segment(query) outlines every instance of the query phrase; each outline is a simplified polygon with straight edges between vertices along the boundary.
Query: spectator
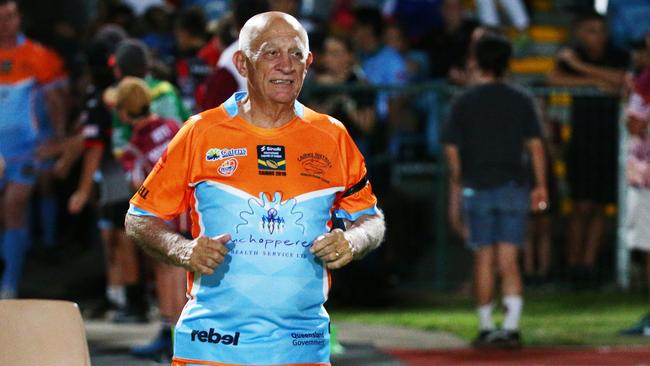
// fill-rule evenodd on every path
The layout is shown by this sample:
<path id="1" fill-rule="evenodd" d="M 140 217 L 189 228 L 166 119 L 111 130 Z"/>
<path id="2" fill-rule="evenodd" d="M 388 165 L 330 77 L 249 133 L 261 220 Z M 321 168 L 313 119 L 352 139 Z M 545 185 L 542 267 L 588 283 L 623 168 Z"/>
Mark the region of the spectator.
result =
<path id="1" fill-rule="evenodd" d="M 199 57 L 201 50 L 207 43 L 207 24 L 204 14 L 200 8 L 190 8 L 182 11 L 177 20 L 174 29 L 175 38 L 178 51 L 175 68 L 176 76 L 176 83 L 179 87 L 184 104 L 193 114 L 199 111 L 198 101 L 203 100 L 204 91 L 203 84 L 212 71 L 214 65 L 209 65 L 206 60 Z"/>
<path id="2" fill-rule="evenodd" d="M 650 68 L 647 68 L 635 81 L 634 91 L 629 99 L 626 113 L 628 130 L 630 134 L 627 161 L 627 181 L 628 185 L 627 198 L 627 216 L 625 226 L 627 243 L 630 249 L 644 252 L 646 278 L 648 287 L 650 291 L 650 133 L 648 126 L 650 119 Z M 650 336 L 650 311 L 634 326 L 620 331 L 620 335 L 641 336 Z"/>
<path id="3" fill-rule="evenodd" d="M 215 70 L 206 80 L 205 92 L 205 96 L 201 104 L 201 109 L 205 110 L 214 108 L 221 104 L 235 92 L 247 90 L 246 79 L 237 71 L 233 62 L 233 56 L 238 49 L 238 42 L 236 39 L 224 49 L 220 57 Z M 233 7 L 233 19 L 235 28 L 234 32 L 238 32 L 247 20 L 252 16 L 269 10 L 269 6 L 266 0 L 242 0 L 235 3 Z"/>
<path id="4" fill-rule="evenodd" d="M 111 104 L 115 105 L 120 118 L 133 128 L 133 134 L 128 145 L 120 159 L 123 167 L 130 177 L 133 190 L 137 190 L 142 184 L 146 176 L 150 173 L 170 141 L 179 129 L 175 121 L 159 117 L 150 111 L 151 94 L 144 80 L 132 77 L 126 77 L 120 82 L 114 95 L 115 99 Z M 160 310 L 161 326 L 157 336 L 151 343 L 131 349 L 131 353 L 137 356 L 158 359 L 162 357 L 170 357 L 172 353 L 172 337 L 173 327 L 181 313 L 185 300 L 185 272 L 181 269 L 157 261 L 153 266 L 155 275 L 156 291 Z M 189 236 L 188 226 L 175 225 L 175 229 L 185 235 Z"/>
<path id="5" fill-rule="evenodd" d="M 345 121 L 346 128 L 362 153 L 367 151 L 368 139 L 372 132 L 376 122 L 374 112 L 374 93 L 362 92 L 348 92 L 334 93 L 330 87 L 322 94 L 317 94 L 312 95 L 314 103 L 319 111 L 326 113 L 341 121 Z M 356 62 L 352 43 L 349 39 L 336 36 L 329 36 L 324 43 L 323 61 L 324 72 L 316 76 L 315 84 L 322 86 L 335 85 L 357 86 L 366 82 L 362 71 Z"/>
<path id="6" fill-rule="evenodd" d="M 650 3 L 646 0 L 609 0 L 607 6 L 607 16 L 609 21 L 612 43 L 620 48 L 627 49 L 632 48 L 635 44 L 642 43 L 646 34 L 650 29 Z"/>
<path id="7" fill-rule="evenodd" d="M 594 285 L 597 279 L 596 264 L 606 224 L 605 206 L 617 201 L 618 116 L 620 100 L 618 94 L 624 83 L 625 70 L 629 62 L 628 55 L 608 45 L 607 29 L 604 18 L 596 13 L 588 13 L 578 17 L 574 24 L 576 43 L 569 47 L 562 49 L 558 55 L 555 70 L 547 77 L 550 85 L 575 87 L 582 86 L 596 87 L 611 94 L 584 97 L 576 96 L 572 98 L 571 111 L 571 139 L 567 148 L 567 175 L 573 206 L 573 210 L 567 231 L 568 264 L 572 280 L 579 285 Z"/>
<path id="8" fill-rule="evenodd" d="M 145 26 L 145 32 L 140 38 L 142 42 L 146 45 L 151 52 L 152 58 L 160 60 L 164 64 L 168 66 L 173 65 L 174 55 L 174 38 L 172 32 L 171 21 L 172 15 L 166 7 L 162 6 L 151 6 L 145 12 L 142 18 Z"/>
<path id="9" fill-rule="evenodd" d="M 63 62 L 57 55 L 26 37 L 20 33 L 21 18 L 16 0 L 0 0 L 0 61 L 0 86 L 3 96 L 3 104 L 0 110 L 0 153 L 6 161 L 5 176 L 0 182 L 0 200 L 3 204 L 0 220 L 3 230 L 0 245 L 0 253 L 4 259 L 6 266 L 3 271 L 0 286 L 0 299 L 16 297 L 21 276 L 25 255 L 29 246 L 29 238 L 26 215 L 28 202 L 36 178 L 35 151 L 37 147 L 37 130 L 34 125 L 36 114 L 31 96 L 39 90 L 43 91 L 45 100 L 56 138 L 62 138 L 65 132 L 65 103 L 62 91 L 66 78 Z"/>
<path id="10" fill-rule="evenodd" d="M 149 70 L 151 62 L 146 46 L 140 41 L 133 39 L 126 39 L 119 43 L 114 55 L 111 59 L 114 75 L 117 80 L 127 76 L 142 78 L 146 81 L 152 94 L 152 102 L 151 109 L 161 117 L 175 120 L 180 126 L 189 116 L 189 114 L 184 106 L 177 89 L 170 82 L 159 80 L 150 75 Z M 111 140 L 113 151 L 116 156 L 119 156 L 130 137 L 130 128 L 119 120 L 118 116 L 114 116 L 113 121 L 113 136 Z"/>
<path id="11" fill-rule="evenodd" d="M 443 23 L 442 27 L 434 28 L 424 40 L 421 45 L 428 52 L 430 67 L 429 65 L 431 78 L 443 78 L 448 79 L 451 83 L 463 85 L 467 82 L 466 70 L 465 70 L 472 31 L 479 25 L 473 20 L 464 18 L 463 13 L 464 12 L 461 0 L 444 0 L 441 4 L 441 11 L 443 19 Z"/>
<path id="12" fill-rule="evenodd" d="M 385 25 L 384 20 L 379 10 L 373 7 L 360 7 L 355 9 L 355 24 L 353 34 L 354 44 L 360 55 L 361 67 L 368 81 L 374 85 L 385 87 L 406 85 L 408 79 L 408 75 L 406 63 L 402 56 L 395 50 L 383 44 L 383 40 Z M 374 140 L 369 150 L 373 154 L 377 154 L 384 146 L 384 135 L 393 129 L 399 128 L 400 122 L 400 112 L 404 107 L 404 100 L 385 91 L 380 91 L 377 96 L 376 108 L 377 126 Z M 389 143 L 390 150 L 395 152 L 399 147 L 399 142 L 395 140 Z"/>
<path id="13" fill-rule="evenodd" d="M 452 226 L 466 241 L 466 245 L 474 252 L 475 286 L 477 294 L 480 331 L 474 343 L 475 347 L 492 346 L 520 347 L 519 321 L 523 304 L 521 279 L 518 262 L 518 250 L 524 243 L 529 208 L 538 211 L 544 209 L 547 204 L 541 127 L 532 98 L 521 91 L 502 82 L 511 56 L 511 44 L 503 37 L 487 35 L 478 40 L 475 51 L 480 73 L 479 83 L 462 94 L 453 102 L 443 137 L 443 141 L 450 169 L 450 202 L 449 213 Z M 507 310 L 502 331 L 497 331 L 492 317 L 495 268 L 500 274 L 503 303 Z M 523 159 L 526 149 L 530 152 L 534 174 L 533 188 L 531 192 L 528 169 Z"/>

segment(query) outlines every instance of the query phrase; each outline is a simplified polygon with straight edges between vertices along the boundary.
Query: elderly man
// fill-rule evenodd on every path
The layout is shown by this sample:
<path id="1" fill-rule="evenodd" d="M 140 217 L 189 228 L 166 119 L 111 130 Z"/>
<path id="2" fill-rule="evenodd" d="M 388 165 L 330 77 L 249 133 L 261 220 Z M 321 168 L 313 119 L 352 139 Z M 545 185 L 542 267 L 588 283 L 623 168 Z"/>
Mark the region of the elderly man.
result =
<path id="1" fill-rule="evenodd" d="M 329 270 L 343 267 L 378 246 L 383 238 L 385 226 L 367 177 L 363 158 L 340 122 L 306 108 L 296 100 L 313 57 L 309 51 L 307 34 L 295 18 L 279 11 L 257 14 L 245 24 L 240 33 L 239 49 L 232 58 L 239 73 L 247 79 L 247 92 L 236 93 L 221 106 L 192 117 L 176 136 L 134 198 L 126 219 L 127 233 L 152 255 L 188 270 L 188 302 L 176 327 L 173 365 L 329 365 L 329 317 L 323 306 L 329 291 Z M 194 240 L 188 240 L 173 232 L 164 222 L 183 212 L 191 207 Z M 344 220 L 348 231 L 332 230 L 332 214 Z"/>

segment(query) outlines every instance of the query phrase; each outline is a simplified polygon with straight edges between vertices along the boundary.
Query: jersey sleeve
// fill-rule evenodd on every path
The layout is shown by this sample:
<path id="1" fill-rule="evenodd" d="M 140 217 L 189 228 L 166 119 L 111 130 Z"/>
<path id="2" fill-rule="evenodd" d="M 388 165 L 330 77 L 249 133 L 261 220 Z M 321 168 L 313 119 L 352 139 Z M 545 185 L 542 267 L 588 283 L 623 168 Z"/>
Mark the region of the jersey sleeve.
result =
<path id="1" fill-rule="evenodd" d="M 47 87 L 55 83 L 55 82 L 63 80 L 66 75 L 64 63 L 62 59 L 54 52 L 45 48 L 39 47 L 36 52 L 34 60 L 35 62 L 35 75 L 38 82 L 40 85 Z"/>
<path id="2" fill-rule="evenodd" d="M 188 209 L 192 190 L 189 184 L 192 159 L 192 139 L 195 123 L 187 122 L 171 141 L 151 172 L 131 200 L 130 214 L 138 216 L 156 216 L 165 220 L 170 220 Z"/>
<path id="3" fill-rule="evenodd" d="M 344 132 L 340 144 L 341 159 L 343 166 L 343 173 L 346 182 L 344 191 L 337 199 L 334 204 L 334 213 L 337 218 L 345 219 L 351 221 L 355 221 L 360 217 L 364 215 L 374 215 L 379 213 L 377 206 L 377 199 L 373 192 L 368 176 L 364 158 L 347 132 Z"/>

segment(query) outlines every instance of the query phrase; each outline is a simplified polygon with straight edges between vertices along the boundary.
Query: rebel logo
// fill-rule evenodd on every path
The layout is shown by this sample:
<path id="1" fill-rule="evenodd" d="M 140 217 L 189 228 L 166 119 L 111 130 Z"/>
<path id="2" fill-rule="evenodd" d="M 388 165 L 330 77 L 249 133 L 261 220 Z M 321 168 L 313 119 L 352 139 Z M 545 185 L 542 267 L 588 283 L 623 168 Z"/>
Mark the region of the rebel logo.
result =
<path id="1" fill-rule="evenodd" d="M 209 331 L 192 330 L 191 337 L 192 343 L 197 341 L 203 343 L 220 344 L 227 345 L 238 346 L 240 333 L 236 331 L 234 335 L 230 334 L 222 334 L 215 331 L 214 328 L 210 328 Z"/>

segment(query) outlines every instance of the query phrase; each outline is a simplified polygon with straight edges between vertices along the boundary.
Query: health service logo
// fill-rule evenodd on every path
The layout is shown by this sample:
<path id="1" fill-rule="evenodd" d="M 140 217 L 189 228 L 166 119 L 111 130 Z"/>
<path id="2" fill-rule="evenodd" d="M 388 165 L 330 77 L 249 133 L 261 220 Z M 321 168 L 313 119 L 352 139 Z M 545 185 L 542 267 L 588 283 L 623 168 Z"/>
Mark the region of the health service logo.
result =
<path id="1" fill-rule="evenodd" d="M 222 148 L 224 149 L 216 148 L 210 148 L 206 153 L 206 158 L 205 156 L 206 161 L 216 161 L 225 159 L 233 157 L 238 157 L 247 156 L 247 148 Z"/>
<path id="2" fill-rule="evenodd" d="M 260 233 L 272 235 L 284 233 L 288 224 L 299 229 L 303 235 L 305 232 L 305 227 L 302 221 L 304 215 L 297 207 L 297 201 L 293 199 L 282 202 L 282 195 L 279 191 L 274 193 L 273 200 L 269 201 L 266 193 L 261 192 L 259 199 L 252 198 L 248 200 L 249 210 L 240 212 L 241 223 L 236 226 L 236 233 L 239 233 L 241 229 L 248 227 L 256 226 Z"/>

